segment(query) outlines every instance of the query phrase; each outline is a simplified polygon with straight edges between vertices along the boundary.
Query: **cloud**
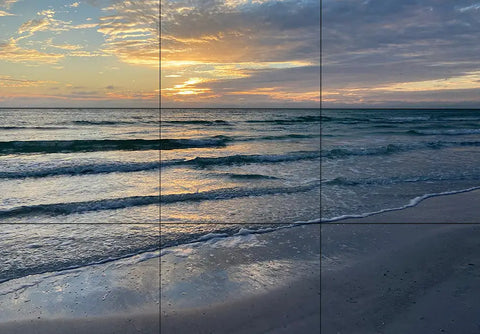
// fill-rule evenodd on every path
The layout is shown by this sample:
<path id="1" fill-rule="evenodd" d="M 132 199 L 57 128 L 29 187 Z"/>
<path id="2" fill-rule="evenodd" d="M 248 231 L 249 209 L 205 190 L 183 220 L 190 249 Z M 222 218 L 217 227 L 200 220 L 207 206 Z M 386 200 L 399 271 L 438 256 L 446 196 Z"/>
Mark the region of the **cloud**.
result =
<path id="1" fill-rule="evenodd" d="M 20 63 L 29 62 L 46 63 L 53 64 L 57 62 L 64 57 L 63 55 L 50 53 L 44 53 L 33 49 L 29 49 L 23 48 L 17 45 L 15 39 L 11 39 L 7 42 L 0 43 L 0 60 L 11 62 L 16 62 Z"/>
<path id="2" fill-rule="evenodd" d="M 37 31 L 42 31 L 47 30 L 50 25 L 49 21 L 46 19 L 34 19 L 28 21 L 24 23 L 19 27 L 18 32 L 20 34 L 22 34 L 26 32 L 31 34 Z"/>
<path id="3" fill-rule="evenodd" d="M 65 44 L 60 44 L 56 45 L 52 43 L 51 43 L 47 46 L 63 50 L 77 50 L 82 48 L 83 47 L 79 45 Z"/>
<path id="4" fill-rule="evenodd" d="M 162 47 L 162 95 L 167 103 L 171 102 L 194 103 L 195 99 L 227 104 L 232 103 L 243 104 L 247 101 L 260 104 L 270 104 L 282 101 L 315 105 L 319 104 L 320 50 L 320 2 L 316 0 L 259 0 L 255 1 L 239 0 L 222 1 L 180 0 L 178 1 L 162 1 L 161 39 Z M 300 69 L 308 68 L 309 74 Z M 191 80 L 195 78 L 199 79 L 195 83 Z M 309 80 L 303 80 L 309 75 Z"/>
<path id="5" fill-rule="evenodd" d="M 105 35 L 106 42 L 103 47 L 103 51 L 109 54 L 116 56 L 122 61 L 129 64 L 142 65 L 158 68 L 160 60 L 159 57 L 159 0 L 132 1 L 128 0 L 120 1 L 116 0 L 111 6 L 102 9 L 110 15 L 101 16 L 97 31 Z"/>
<path id="6" fill-rule="evenodd" d="M 96 23 L 73 25 L 69 22 L 55 19 L 55 11 L 52 9 L 37 11 L 38 18 L 26 21 L 18 28 L 17 32 L 19 36 L 15 38 L 11 38 L 8 43 L 4 43 L 5 47 L 4 50 L 0 50 L 0 58 L 12 62 L 32 62 L 55 63 L 65 56 L 63 54 L 45 53 L 39 51 L 18 46 L 18 42 L 24 39 L 27 39 L 33 36 L 38 32 L 62 32 L 74 29 L 87 29 L 97 27 Z M 80 57 L 105 56 L 106 54 L 102 52 L 96 52 L 78 51 L 83 48 L 81 45 L 63 44 L 54 44 L 51 38 L 42 42 L 42 48 L 49 47 L 61 50 L 70 51 L 69 56 Z M 1 54 L 10 55 L 16 54 L 15 59 L 8 59 L 8 56 L 1 56 Z M 39 43 L 30 41 L 27 44 Z"/>
<path id="7" fill-rule="evenodd" d="M 68 93 L 60 93 L 56 87 L 50 87 L 48 93 L 34 92 L 29 91 L 27 92 L 16 91 L 8 92 L 2 92 L 0 98 L 4 100 L 8 99 L 13 101 L 18 100 L 35 100 L 45 102 L 51 107 L 51 100 L 80 101 L 78 102 L 99 101 L 104 101 L 109 102 L 121 100 L 129 100 L 141 103 L 145 103 L 154 106 L 158 106 L 158 91 L 152 91 L 128 92 L 109 92 L 105 93 L 101 91 L 92 90 L 90 91 L 75 91 Z M 0 88 L 1 84 L 1 78 L 0 81 Z"/>
<path id="8" fill-rule="evenodd" d="M 201 61 L 210 62 L 228 61 L 232 62 L 253 61 L 279 61 L 297 59 L 309 59 L 319 61 L 320 37 L 320 2 L 316 0 L 304 1 L 298 0 L 245 2 L 228 5 L 220 1 L 193 1 L 162 1 L 162 48 L 169 50 L 165 57 L 178 59 L 196 59 Z M 190 11 L 183 10 L 190 5 Z"/>
<path id="9" fill-rule="evenodd" d="M 84 23 L 86 24 L 73 25 L 69 25 L 69 28 L 74 29 L 88 29 L 97 27 L 99 25 L 96 23 Z"/>
<path id="10" fill-rule="evenodd" d="M 323 55 L 323 91 L 337 94 L 330 95 L 327 102 L 331 104 L 349 101 L 359 103 L 385 103 L 386 99 L 391 98 L 398 102 L 399 95 L 406 99 L 419 99 L 419 104 L 426 101 L 414 91 L 423 91 L 440 98 L 438 92 L 466 90 L 471 92 L 476 85 L 475 81 L 480 62 L 480 46 L 478 42 L 480 23 L 478 19 L 478 4 L 471 1 L 461 0 L 453 2 L 432 0 L 414 1 L 375 0 L 363 1 L 343 0 L 339 1 L 325 0 L 322 5 L 323 27 L 322 37 Z"/>
<path id="11" fill-rule="evenodd" d="M 0 17 L 9 16 L 15 16 L 14 14 L 10 13 L 0 10 Z"/>
<path id="12" fill-rule="evenodd" d="M 69 7 L 77 8 L 79 6 L 79 2 L 75 2 L 70 5 L 67 6 Z"/>
<path id="13" fill-rule="evenodd" d="M 108 56 L 108 55 L 102 52 L 93 51 L 93 52 L 81 50 L 77 50 L 79 51 L 72 51 L 66 54 L 66 56 L 73 57 L 103 57 Z"/>
<path id="14" fill-rule="evenodd" d="M 86 29 L 98 27 L 98 23 L 89 23 L 74 25 L 73 26 L 71 22 L 55 19 L 55 11 L 51 9 L 47 10 L 42 10 L 36 14 L 42 18 L 29 20 L 21 25 L 18 30 L 18 34 L 22 34 L 27 33 L 20 38 L 27 38 L 33 36 L 35 32 L 42 31 L 59 32 L 64 31 L 68 31 L 74 29 Z"/>
<path id="15" fill-rule="evenodd" d="M 10 9 L 13 4 L 19 1 L 20 0 L 0 0 L 0 7 L 3 8 Z"/>
<path id="16" fill-rule="evenodd" d="M 181 102 L 215 98 L 218 101 L 236 102 L 240 105 L 242 100 L 265 105 L 285 101 L 293 103 L 302 103 L 303 105 L 318 106 L 320 102 L 320 85 L 319 78 L 321 69 L 317 66 L 303 66 L 280 68 L 264 67 L 253 64 L 250 69 L 241 71 L 242 75 L 234 76 L 230 75 L 214 75 L 207 79 L 199 77 L 186 80 L 180 76 L 171 76 L 172 84 L 168 86 L 162 85 L 162 95 L 166 102 Z"/>
<path id="17" fill-rule="evenodd" d="M 31 80 L 21 79 L 17 79 L 13 78 L 10 76 L 0 76 L 0 87 L 16 88 L 27 87 L 40 86 L 42 85 L 55 83 L 57 82 L 51 81 Z"/>

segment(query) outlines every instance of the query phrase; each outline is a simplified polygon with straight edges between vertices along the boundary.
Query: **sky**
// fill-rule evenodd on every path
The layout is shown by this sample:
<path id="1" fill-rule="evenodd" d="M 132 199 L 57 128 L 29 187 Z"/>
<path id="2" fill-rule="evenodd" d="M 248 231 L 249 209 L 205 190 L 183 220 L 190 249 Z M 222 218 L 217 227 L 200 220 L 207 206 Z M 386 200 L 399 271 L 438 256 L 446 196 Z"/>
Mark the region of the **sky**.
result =
<path id="1" fill-rule="evenodd" d="M 320 0 L 161 0 L 161 107 L 320 107 Z"/>
<path id="2" fill-rule="evenodd" d="M 322 0 L 322 107 L 459 107 L 480 108 L 480 1 L 446 0 Z"/>
<path id="3" fill-rule="evenodd" d="M 160 0 L 0 0 L 0 107 L 158 107 L 160 91 L 160 54 L 159 50 L 160 20 Z"/>

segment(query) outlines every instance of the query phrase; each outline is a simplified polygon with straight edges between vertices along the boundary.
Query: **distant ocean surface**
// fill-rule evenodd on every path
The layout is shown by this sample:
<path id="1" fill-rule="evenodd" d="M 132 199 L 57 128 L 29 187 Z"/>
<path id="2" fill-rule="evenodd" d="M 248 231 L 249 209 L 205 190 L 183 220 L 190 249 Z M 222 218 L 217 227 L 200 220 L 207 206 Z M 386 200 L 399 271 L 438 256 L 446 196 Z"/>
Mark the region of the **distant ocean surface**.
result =
<path id="1" fill-rule="evenodd" d="M 299 222 L 320 221 L 320 109 L 161 109 L 161 248 L 197 240 L 205 240 L 211 237 L 265 231 Z"/>
<path id="2" fill-rule="evenodd" d="M 0 109 L 0 282 L 27 275 L 55 271 L 97 263 L 141 253 L 159 250 L 159 191 L 160 172 L 159 150 L 160 144 L 159 109 Z"/>
<path id="3" fill-rule="evenodd" d="M 321 113 L 322 131 L 322 162 L 321 187 L 322 221 L 337 220 L 346 216 L 361 216 L 371 213 L 414 205 L 424 198 L 452 192 L 460 192 L 480 187 L 480 110 L 445 109 L 417 110 L 380 109 L 374 110 L 344 109 L 323 109 Z"/>

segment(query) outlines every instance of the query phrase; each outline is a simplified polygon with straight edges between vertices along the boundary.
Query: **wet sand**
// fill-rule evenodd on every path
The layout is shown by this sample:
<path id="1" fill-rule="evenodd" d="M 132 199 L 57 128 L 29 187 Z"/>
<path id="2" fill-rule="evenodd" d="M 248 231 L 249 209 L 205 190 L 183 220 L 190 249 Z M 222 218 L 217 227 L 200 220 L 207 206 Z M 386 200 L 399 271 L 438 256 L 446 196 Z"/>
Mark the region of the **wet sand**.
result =
<path id="1" fill-rule="evenodd" d="M 432 197 L 425 199 L 415 206 L 406 208 L 401 210 L 397 210 L 374 215 L 363 218 L 353 218 L 343 219 L 341 223 L 480 223 L 480 189 L 468 192 Z"/>
<path id="2" fill-rule="evenodd" d="M 480 329 L 478 314 L 480 307 L 480 225 L 476 225 L 480 220 L 480 191 L 429 198 L 414 207 L 358 219 L 345 219 L 337 224 L 322 224 L 322 333 L 464 333 L 478 333 Z"/>
<path id="3" fill-rule="evenodd" d="M 215 239 L 207 242 L 170 248 L 161 258 L 161 334 L 189 333 L 319 333 L 320 326 L 320 224 L 311 224 L 267 233 Z"/>
<path id="4" fill-rule="evenodd" d="M 159 319 L 159 256 L 139 262 L 137 257 L 66 271 L 25 277 L 0 284 L 0 333 L 44 334 L 85 333 L 135 333 L 158 334 L 160 328 Z"/>

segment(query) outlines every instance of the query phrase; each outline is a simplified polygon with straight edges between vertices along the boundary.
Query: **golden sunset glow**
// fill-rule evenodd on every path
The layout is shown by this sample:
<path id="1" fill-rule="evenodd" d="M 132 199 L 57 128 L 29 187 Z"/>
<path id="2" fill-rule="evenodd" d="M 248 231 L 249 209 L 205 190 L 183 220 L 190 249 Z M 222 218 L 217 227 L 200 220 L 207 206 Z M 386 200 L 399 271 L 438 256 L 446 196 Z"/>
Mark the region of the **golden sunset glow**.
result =
<path id="1" fill-rule="evenodd" d="M 27 0 L 0 1 L 1 30 L 0 35 L 0 101 L 3 106 L 108 106 L 159 107 L 159 42 L 160 0 L 88 0 L 73 2 L 54 0 L 41 1 Z"/>
<path id="2" fill-rule="evenodd" d="M 319 105 L 320 97 L 320 10 L 318 1 L 236 0 L 215 1 L 206 5 L 200 0 L 189 1 L 183 0 L 175 1 L 161 0 L 161 85 L 162 107 L 199 106 L 245 106 L 245 104 L 271 106 L 288 104 L 315 107 Z"/>

